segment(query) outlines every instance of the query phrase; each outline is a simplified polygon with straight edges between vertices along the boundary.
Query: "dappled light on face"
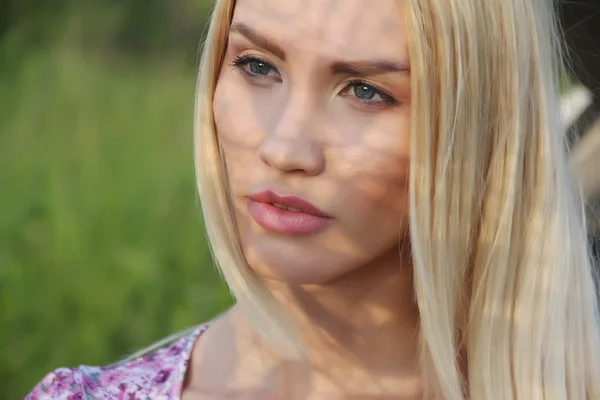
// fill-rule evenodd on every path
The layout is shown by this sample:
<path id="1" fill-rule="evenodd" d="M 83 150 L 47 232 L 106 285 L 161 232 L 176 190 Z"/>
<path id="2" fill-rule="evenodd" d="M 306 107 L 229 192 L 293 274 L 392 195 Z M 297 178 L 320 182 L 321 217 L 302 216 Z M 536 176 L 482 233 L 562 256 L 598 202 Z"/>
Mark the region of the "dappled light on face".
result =
<path id="1" fill-rule="evenodd" d="M 407 187 L 403 179 L 394 179 L 383 177 L 359 174 L 351 179 L 341 178 L 320 180 L 316 190 L 308 190 L 298 184 L 276 185 L 269 186 L 283 193 L 295 193 L 312 202 L 332 216 L 330 224 L 323 232 L 305 237 L 292 237 L 267 231 L 248 217 L 248 210 L 244 198 L 238 198 L 234 203 L 243 246 L 247 259 L 257 261 L 261 259 L 260 255 L 267 251 L 269 262 L 263 258 L 261 263 L 265 262 L 272 267 L 298 269 L 297 273 L 310 278 L 310 271 L 316 269 L 320 271 L 317 275 L 326 274 L 329 266 L 342 263 L 349 258 L 358 264 L 360 260 L 367 261 L 379 251 L 398 248 L 402 232 L 406 230 L 407 203 L 406 205 Z M 349 203 L 354 207 L 365 207 L 380 216 L 373 219 L 345 210 Z M 263 167 L 258 166 L 241 170 L 238 176 L 247 179 L 250 175 L 269 178 L 268 174 L 262 173 Z M 380 231 L 383 223 L 389 231 L 388 236 L 381 236 Z M 229 175 L 234 180 L 238 175 L 236 171 Z M 370 235 L 367 241 L 365 235 Z M 237 158 L 238 162 L 244 158 Z"/>
<path id="2" fill-rule="evenodd" d="M 294 310 L 289 312 L 306 342 L 322 344 L 311 355 L 313 373 L 307 391 L 339 393 L 344 386 L 346 392 L 373 395 L 395 392 L 416 392 L 420 380 L 408 372 L 416 368 L 411 363 L 395 368 L 398 360 L 415 360 L 416 318 L 409 266 L 410 256 L 406 250 L 408 181 L 410 157 L 408 56 L 404 43 L 402 18 L 394 0 L 373 7 L 369 12 L 389 15 L 393 5 L 395 23 L 389 32 L 362 25 L 360 16 L 352 11 L 364 10 L 362 2 L 313 2 L 287 25 L 283 19 L 270 19 L 269 12 L 255 13 L 241 1 L 234 14 L 224 66 L 234 60 L 251 60 L 232 68 L 222 68 L 214 98 L 215 126 L 226 164 L 228 184 L 242 251 L 246 263 L 280 304 L 308 310 L 319 315 L 319 325 Z M 274 231 L 255 219 L 248 206 L 250 194 L 270 190 L 282 196 L 295 195 L 308 202 L 329 216 L 324 228 L 312 234 L 294 235 Z M 363 38 L 381 39 L 377 48 L 364 39 L 347 44 L 340 37 L 360 33 L 361 29 L 371 30 Z M 373 334 L 389 349 L 383 354 L 371 353 Z M 335 23 L 318 27 L 318 15 L 336 13 Z M 375 369 L 383 359 L 380 377 L 375 383 L 367 371 Z M 398 305 L 405 305 L 408 320 L 398 324 Z M 398 344 L 399 332 L 406 333 L 411 339 Z M 332 359 L 340 367 L 324 368 Z M 389 357 L 390 351 L 399 352 L 398 357 Z M 281 374 L 283 365 L 275 368 Z"/>
<path id="3" fill-rule="evenodd" d="M 236 11 L 248 13 L 252 12 L 263 16 L 272 21 L 278 21 L 287 22 L 295 20 L 306 8 L 305 4 L 296 1 L 285 2 L 281 2 L 266 0 L 237 0 Z"/>
<path id="4" fill-rule="evenodd" d="M 238 0 L 236 7 L 236 12 L 256 21 L 256 25 L 268 32 L 272 31 L 278 33 L 278 38 L 283 39 L 290 37 L 302 37 L 302 41 L 294 40 L 294 44 L 317 54 L 330 54 L 334 51 L 339 54 L 347 53 L 357 46 L 369 46 L 374 55 L 384 48 L 396 47 L 406 41 L 404 32 L 398 32 L 398 16 L 400 12 L 399 2 L 395 0 L 381 0 L 377 7 L 364 7 L 364 2 L 359 0 L 333 0 L 302 2 L 282 2 L 275 0 Z M 377 46 L 372 45 L 377 42 Z"/>
<path id="5" fill-rule="evenodd" d="M 398 248 L 407 231 L 408 176 L 410 159 L 408 54 L 401 11 L 396 1 L 386 0 L 367 10 L 361 1 L 339 1 L 311 2 L 293 15 L 287 25 L 285 18 L 272 16 L 292 11 L 294 7 L 269 0 L 259 3 L 241 0 L 235 10 L 224 62 L 217 85 L 213 106 L 218 138 L 225 158 L 229 188 L 244 256 L 250 265 L 259 275 L 306 284 L 330 281 L 387 253 L 398 259 Z M 248 207 L 248 196 L 267 189 L 281 195 L 295 195 L 311 203 L 330 217 L 324 229 L 311 235 L 295 236 L 272 232 L 253 219 Z M 336 19 L 322 27 L 320 16 L 336 14 Z M 351 37 L 350 42 L 342 41 L 341 37 Z M 379 27 L 376 20 L 386 22 Z"/>

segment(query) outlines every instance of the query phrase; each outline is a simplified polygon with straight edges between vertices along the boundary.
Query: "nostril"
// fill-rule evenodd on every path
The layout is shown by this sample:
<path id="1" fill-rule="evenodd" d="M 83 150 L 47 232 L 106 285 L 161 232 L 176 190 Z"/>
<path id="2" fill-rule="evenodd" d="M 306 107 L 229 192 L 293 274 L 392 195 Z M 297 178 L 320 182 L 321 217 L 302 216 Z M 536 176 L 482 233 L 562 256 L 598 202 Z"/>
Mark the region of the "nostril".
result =
<path id="1" fill-rule="evenodd" d="M 324 169 L 324 157 L 320 148 L 307 141 L 278 138 L 270 138 L 265 140 L 259 149 L 259 156 L 263 163 L 272 168 L 284 173 L 301 172 L 310 175 L 317 175 Z"/>

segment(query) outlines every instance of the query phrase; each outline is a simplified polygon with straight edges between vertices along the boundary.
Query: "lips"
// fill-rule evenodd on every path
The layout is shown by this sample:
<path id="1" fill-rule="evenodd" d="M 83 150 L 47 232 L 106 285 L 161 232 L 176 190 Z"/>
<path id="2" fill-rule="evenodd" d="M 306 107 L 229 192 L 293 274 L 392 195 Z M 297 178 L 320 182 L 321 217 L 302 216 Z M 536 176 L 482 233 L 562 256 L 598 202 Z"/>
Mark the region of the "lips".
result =
<path id="1" fill-rule="evenodd" d="M 306 214 L 324 218 L 330 218 L 329 216 L 310 203 L 295 195 L 279 195 L 271 191 L 260 191 L 262 192 L 255 193 L 248 196 L 250 200 L 261 203 L 266 203 L 287 211 L 300 212 Z"/>
<path id="2" fill-rule="evenodd" d="M 270 191 L 262 191 L 248 196 L 246 204 L 250 214 L 254 220 L 258 224 L 268 231 L 274 232 L 287 235 L 307 235 L 317 233 L 326 227 L 332 218 L 310 203 L 297 196 L 291 195 L 282 196 Z"/>

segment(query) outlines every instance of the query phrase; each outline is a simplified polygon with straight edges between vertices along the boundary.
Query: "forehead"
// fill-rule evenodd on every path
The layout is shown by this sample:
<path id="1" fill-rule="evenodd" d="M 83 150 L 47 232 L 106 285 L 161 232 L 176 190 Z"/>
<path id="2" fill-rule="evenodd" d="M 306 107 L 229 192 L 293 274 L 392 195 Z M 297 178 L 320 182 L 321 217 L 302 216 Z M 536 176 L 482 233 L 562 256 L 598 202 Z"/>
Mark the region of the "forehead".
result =
<path id="1" fill-rule="evenodd" d="M 232 23 L 242 22 L 264 35 L 276 40 L 286 51 L 301 50 L 328 55 L 340 55 L 346 58 L 354 56 L 362 58 L 391 58 L 405 62 L 409 59 L 402 10 L 398 0 L 237 0 Z"/>

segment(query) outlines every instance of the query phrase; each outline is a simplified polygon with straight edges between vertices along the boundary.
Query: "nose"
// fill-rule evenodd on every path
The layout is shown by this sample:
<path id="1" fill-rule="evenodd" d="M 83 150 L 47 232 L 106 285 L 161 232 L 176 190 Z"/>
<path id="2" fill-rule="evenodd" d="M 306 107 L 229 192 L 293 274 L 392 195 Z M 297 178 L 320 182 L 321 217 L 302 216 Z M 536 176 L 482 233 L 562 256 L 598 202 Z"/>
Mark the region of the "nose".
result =
<path id="1" fill-rule="evenodd" d="M 325 160 L 321 143 L 316 136 L 318 114 L 318 110 L 308 106 L 308 101 L 300 99 L 294 101 L 290 99 L 280 112 L 279 117 L 274 119 L 272 126 L 259 148 L 259 155 L 262 161 L 269 166 L 283 173 L 296 172 L 302 172 L 309 176 L 315 176 L 321 173 L 325 166 Z"/>

